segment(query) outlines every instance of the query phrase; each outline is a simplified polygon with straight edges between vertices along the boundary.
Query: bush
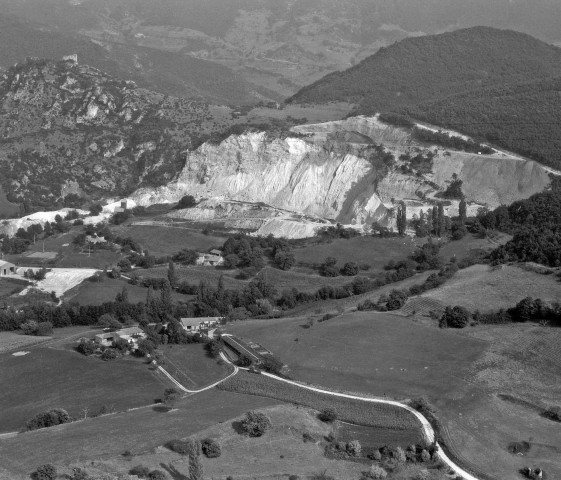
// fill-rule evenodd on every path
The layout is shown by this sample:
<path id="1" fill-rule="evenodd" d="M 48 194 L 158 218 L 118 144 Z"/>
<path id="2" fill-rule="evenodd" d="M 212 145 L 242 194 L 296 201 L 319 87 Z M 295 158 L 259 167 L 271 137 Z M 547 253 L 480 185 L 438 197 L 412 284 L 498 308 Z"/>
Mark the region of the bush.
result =
<path id="1" fill-rule="evenodd" d="M 258 412 L 254 411 L 250 411 L 246 413 L 246 417 L 242 420 L 241 424 L 243 429 L 249 436 L 254 437 L 259 437 L 263 435 L 272 425 L 269 418 L 265 414 Z"/>
<path id="2" fill-rule="evenodd" d="M 118 354 L 116 350 L 112 349 L 107 349 L 102 353 L 101 358 L 101 359 L 105 361 L 109 361 L 114 360 L 118 358 Z"/>
<path id="3" fill-rule="evenodd" d="M 340 273 L 345 276 L 355 276 L 358 274 L 359 270 L 359 266 L 357 263 L 353 262 L 347 262 L 342 268 Z"/>
<path id="4" fill-rule="evenodd" d="M 423 449 L 420 456 L 422 462 L 426 463 L 430 462 L 431 458 L 430 453 L 425 449 Z"/>
<path id="5" fill-rule="evenodd" d="M 334 409 L 330 408 L 325 408 L 327 409 L 322 410 L 318 416 L 319 419 L 324 422 L 333 422 L 338 419 L 337 413 Z"/>
<path id="6" fill-rule="evenodd" d="M 179 454 L 184 455 L 199 455 L 201 448 L 199 442 L 188 440 L 190 441 L 176 440 L 172 440 L 167 442 L 165 446 L 172 451 Z"/>
<path id="7" fill-rule="evenodd" d="M 26 424 L 26 430 L 34 430 L 38 429 L 71 422 L 71 418 L 66 410 L 58 408 L 56 408 L 48 411 L 42 412 L 38 414 L 29 420 Z"/>
<path id="8" fill-rule="evenodd" d="M 385 479 L 388 475 L 386 471 L 381 467 L 377 465 L 372 465 L 368 473 L 368 477 L 377 480 Z"/>
<path id="9" fill-rule="evenodd" d="M 160 470 L 154 470 L 149 473 L 148 478 L 150 480 L 165 480 L 166 478 L 166 476 L 164 472 Z"/>
<path id="10" fill-rule="evenodd" d="M 175 208 L 176 209 L 183 209 L 195 207 L 197 203 L 195 198 L 191 195 L 184 195 L 179 201 Z"/>
<path id="11" fill-rule="evenodd" d="M 95 342 L 90 340 L 82 339 L 79 344 L 76 348 L 78 352 L 83 354 L 84 355 L 88 356 L 93 354 L 97 350 L 97 346 Z"/>
<path id="12" fill-rule="evenodd" d="M 163 398 L 163 402 L 166 406 L 171 407 L 174 405 L 181 396 L 181 392 L 175 388 L 167 388 L 164 392 Z"/>
<path id="13" fill-rule="evenodd" d="M 544 412 L 544 415 L 548 418 L 555 421 L 561 422 L 561 407 L 557 406 L 552 407 L 548 408 L 546 412 Z"/>
<path id="14" fill-rule="evenodd" d="M 36 480 L 52 480 L 56 479 L 57 475 L 57 470 L 53 465 L 49 464 L 45 464 L 38 467 L 36 471 L 34 472 L 33 477 Z"/>
<path id="15" fill-rule="evenodd" d="M 129 470 L 129 474 L 131 475 L 135 475 L 140 478 L 148 478 L 150 471 L 148 467 L 138 465 Z"/>
<path id="16" fill-rule="evenodd" d="M 202 440 L 201 445 L 202 453 L 208 458 L 215 458 L 220 457 L 221 453 L 221 448 L 218 442 L 210 438 Z"/>
<path id="17" fill-rule="evenodd" d="M 354 440 L 347 443 L 346 448 L 347 453 L 351 456 L 355 456 L 356 457 L 360 456 L 361 450 L 361 445 L 359 441 L 358 440 Z"/>

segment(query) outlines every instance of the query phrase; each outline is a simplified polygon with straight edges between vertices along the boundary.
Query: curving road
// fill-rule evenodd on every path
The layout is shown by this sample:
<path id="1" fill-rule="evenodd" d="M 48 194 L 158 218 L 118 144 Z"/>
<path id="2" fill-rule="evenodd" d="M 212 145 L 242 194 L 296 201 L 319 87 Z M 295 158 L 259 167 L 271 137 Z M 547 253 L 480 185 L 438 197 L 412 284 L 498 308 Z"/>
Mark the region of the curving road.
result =
<path id="1" fill-rule="evenodd" d="M 366 397 L 362 396 L 335 392 L 307 385 L 297 382 L 279 377 L 275 375 L 265 372 L 261 372 L 261 374 L 277 381 L 287 383 L 300 388 L 320 393 L 338 397 L 362 401 L 370 403 L 381 403 L 395 406 L 406 410 L 412 414 L 420 421 L 425 435 L 430 442 L 435 441 L 435 433 L 429 421 L 419 412 L 406 404 L 396 401 L 377 398 Z M 439 458 L 458 474 L 466 480 L 481 480 L 463 469 L 452 461 L 446 454 L 437 442 L 437 447 Z M 236 374 L 240 369 L 236 366 L 225 356 L 221 356 L 224 360 L 234 366 L 236 369 L 228 378 Z M 230 333 L 222 335 L 231 337 Z M 246 370 L 246 368 L 241 369 Z"/>

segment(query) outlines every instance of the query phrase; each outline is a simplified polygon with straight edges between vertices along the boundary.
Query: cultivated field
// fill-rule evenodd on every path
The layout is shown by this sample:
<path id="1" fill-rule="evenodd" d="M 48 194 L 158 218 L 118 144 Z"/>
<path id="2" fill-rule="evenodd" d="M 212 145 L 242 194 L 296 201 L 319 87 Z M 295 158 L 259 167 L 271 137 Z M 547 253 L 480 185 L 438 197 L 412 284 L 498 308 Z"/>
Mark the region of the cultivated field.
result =
<path id="1" fill-rule="evenodd" d="M 3 478 L 0 473 L 0 480 L 28 480 L 30 474 L 38 465 L 49 463 L 59 466 L 73 462 L 85 462 L 99 464 L 99 460 L 115 457 L 128 450 L 135 456 L 131 462 L 120 456 L 120 461 L 130 469 L 136 464 L 135 459 L 137 455 L 151 452 L 156 447 L 172 439 L 185 437 L 238 416 L 249 410 L 277 404 L 278 401 L 260 397 L 234 394 L 213 389 L 208 391 L 180 400 L 173 411 L 165 413 L 151 407 L 101 417 L 26 433 L 10 438 L 0 439 L 0 465 L 11 473 Z"/>
<path id="2" fill-rule="evenodd" d="M 124 237 L 131 237 L 136 241 L 145 249 L 149 250 L 151 255 L 160 256 L 172 255 L 183 249 L 188 249 L 205 252 L 212 248 L 219 248 L 223 245 L 227 238 L 226 236 L 209 235 L 205 235 L 200 232 L 201 231 L 178 227 L 169 227 L 142 225 L 131 225 L 125 226 L 113 227 L 114 234 Z"/>
<path id="3" fill-rule="evenodd" d="M 232 367 L 230 367 L 222 361 L 210 358 L 207 354 L 203 344 L 190 344 L 188 345 L 165 345 L 161 347 L 164 362 L 163 367 L 177 380 L 186 388 L 190 390 L 194 390 L 202 388 L 215 382 L 225 377 L 232 371 Z"/>
<path id="4" fill-rule="evenodd" d="M 411 442 L 418 438 L 421 432 L 419 423 L 415 417 L 405 410 L 394 406 L 380 403 L 373 403 L 366 405 L 364 401 L 344 398 L 316 392 L 278 381 L 264 376 L 241 371 L 235 376 L 222 383 L 216 388 L 239 393 L 250 394 L 274 398 L 279 400 L 313 408 L 320 411 L 326 408 L 333 408 L 337 413 L 340 420 L 359 425 L 394 430 L 407 431 L 411 433 Z"/>
<path id="5" fill-rule="evenodd" d="M 355 262 L 359 264 L 369 264 L 373 270 L 379 270 L 391 260 L 399 260 L 407 258 L 415 250 L 416 246 L 424 243 L 415 238 L 405 237 L 382 238 L 369 236 L 361 236 L 348 239 L 336 239 L 331 242 L 294 249 L 294 253 L 297 261 L 304 264 L 321 264 L 325 258 L 330 256 L 338 259 L 337 266 L 341 267 L 347 262 Z"/>
<path id="6" fill-rule="evenodd" d="M 54 269 L 46 274 L 46 278 L 38 282 L 36 286 L 40 289 L 48 293 L 53 292 L 59 297 L 63 295 L 67 291 L 75 287 L 95 274 L 97 270 L 93 269 L 54 268 Z"/>
<path id="7" fill-rule="evenodd" d="M 11 351 L 45 341 L 52 337 L 40 337 L 24 335 L 18 332 L 0 332 L 0 354 Z"/>
<path id="8" fill-rule="evenodd" d="M 495 267 L 491 267 L 484 265 L 475 265 L 458 272 L 441 287 L 427 292 L 419 297 L 436 300 L 448 305 L 460 305 L 472 310 L 488 311 L 511 307 L 524 298 L 529 296 L 547 301 L 558 301 L 561 297 L 561 284 L 556 275 L 543 275 L 515 266 L 506 265 Z"/>
<path id="9" fill-rule="evenodd" d="M 199 285 L 200 281 L 206 281 L 212 286 L 216 286 L 220 278 L 223 277 L 224 284 L 225 288 L 242 289 L 250 280 L 240 280 L 233 277 L 238 270 L 223 270 L 205 266 L 184 266 L 175 264 L 175 269 L 179 282 L 185 281 L 193 285 Z M 147 269 L 140 269 L 136 270 L 139 276 L 150 278 L 167 278 L 168 265 Z"/>
<path id="10" fill-rule="evenodd" d="M 129 302 L 133 303 L 144 302 L 146 301 L 148 289 L 144 287 L 131 285 L 126 279 L 114 279 L 106 277 L 100 282 L 84 282 L 76 288 L 66 294 L 65 300 L 79 303 L 81 305 L 99 305 L 105 302 L 114 301 L 117 294 L 121 292 L 124 286 L 127 289 Z M 172 291 L 172 299 L 175 301 L 187 301 L 194 297 Z M 156 291 L 154 293 L 156 296 L 160 293 Z"/>
<path id="11" fill-rule="evenodd" d="M 478 358 L 487 345 L 484 341 L 461 337 L 451 332 L 421 326 L 408 319 L 395 315 L 373 312 L 359 312 L 342 315 L 306 328 L 307 318 L 263 320 L 250 320 L 228 326 L 228 331 L 243 338 L 254 340 L 270 350 L 290 367 L 290 375 L 296 379 L 344 390 L 369 393 L 380 396 L 407 398 L 424 395 L 437 400 L 451 393 L 457 385 L 466 382 L 469 365 Z"/>
<path id="12" fill-rule="evenodd" d="M 118 411 L 133 407 L 150 404 L 162 395 L 164 384 L 148 370 L 147 366 L 142 360 L 129 358 L 106 362 L 94 357 L 86 357 L 74 351 L 45 348 L 32 348 L 27 355 L 18 357 L 6 353 L 0 355 L 0 403 L 3 407 L 0 412 L 0 428 L 2 432 L 19 430 L 29 418 L 42 411 L 57 407 L 64 408 L 73 416 L 80 416 L 84 407 L 89 408 L 90 414 L 104 405 Z"/>

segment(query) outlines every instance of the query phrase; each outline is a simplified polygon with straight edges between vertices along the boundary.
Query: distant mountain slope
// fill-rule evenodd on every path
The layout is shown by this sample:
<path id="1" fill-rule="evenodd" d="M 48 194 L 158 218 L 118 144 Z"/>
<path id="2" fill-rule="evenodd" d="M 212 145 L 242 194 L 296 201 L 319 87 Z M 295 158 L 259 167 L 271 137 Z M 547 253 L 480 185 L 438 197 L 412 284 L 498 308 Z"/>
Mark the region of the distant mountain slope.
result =
<path id="1" fill-rule="evenodd" d="M 559 149 L 561 138 L 559 124 L 561 105 L 559 86 L 561 75 L 561 49 L 547 44 L 525 34 L 485 27 L 476 27 L 438 35 L 407 39 L 380 51 L 349 70 L 334 73 L 305 88 L 289 99 L 289 103 L 324 103 L 332 101 L 348 101 L 356 104 L 355 113 L 366 114 L 390 111 L 404 113 L 421 120 L 462 131 L 526 155 L 548 165 L 558 168 L 561 164 Z"/>
<path id="2" fill-rule="evenodd" d="M 68 54 L 78 54 L 79 62 L 90 65 L 119 78 L 133 80 L 143 87 L 172 95 L 201 100 L 213 103 L 237 104 L 254 103 L 264 96 L 270 97 L 274 95 L 247 82 L 229 68 L 216 63 L 171 52 L 123 43 L 111 43 L 101 46 L 87 38 L 68 33 L 47 30 L 31 23 L 23 22 L 14 17 L 0 15 L 0 67 L 7 68 L 28 57 L 59 59 Z"/>
<path id="3" fill-rule="evenodd" d="M 170 180 L 183 166 L 183 151 L 192 147 L 199 137 L 212 132 L 221 122 L 215 118 L 213 109 L 206 104 L 168 96 L 137 87 L 133 82 L 116 79 L 92 67 L 69 61 L 29 60 L 9 69 L 0 79 L 0 180 L 9 200 L 15 203 L 25 202 L 28 208 L 51 207 L 67 195 L 72 193 L 86 199 L 104 198 L 123 195 L 141 185 L 158 185 Z"/>
<path id="4" fill-rule="evenodd" d="M 348 70 L 333 73 L 304 88 L 287 101 L 294 103 L 323 103 L 333 101 L 347 101 L 358 104 L 359 113 L 373 113 L 443 97 L 484 87 L 532 80 L 561 74 L 561 50 L 522 33 L 485 27 L 476 27 L 439 35 L 409 38 L 379 51 Z"/>
<path id="5" fill-rule="evenodd" d="M 487 88 L 453 96 L 404 108 L 402 112 L 415 118 L 464 132 L 477 138 L 482 138 L 495 145 L 512 150 L 556 169 L 561 169 L 561 77 L 557 77 L 528 83 Z"/>

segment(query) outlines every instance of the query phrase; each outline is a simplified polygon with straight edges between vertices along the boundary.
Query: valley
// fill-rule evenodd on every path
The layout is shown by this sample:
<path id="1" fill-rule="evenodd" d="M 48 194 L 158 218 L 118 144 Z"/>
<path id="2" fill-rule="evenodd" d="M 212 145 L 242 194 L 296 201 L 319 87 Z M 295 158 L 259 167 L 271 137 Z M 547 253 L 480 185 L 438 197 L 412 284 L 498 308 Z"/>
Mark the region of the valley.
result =
<path id="1" fill-rule="evenodd" d="M 558 155 L 559 30 L 543 20 L 537 40 L 526 33 L 497 29 L 527 14 L 524 31 L 532 34 L 537 13 L 553 17 L 555 6 L 528 9 L 513 1 L 482 9 L 427 1 L 423 15 L 409 4 L 356 0 L 346 2 L 243 0 L 229 2 L 96 0 L 0 1 L 0 289 L 0 480 L 262 479 L 267 480 L 550 480 L 560 477 L 559 329 L 561 322 L 561 174 Z M 510 20 L 493 20 L 507 9 Z"/>

